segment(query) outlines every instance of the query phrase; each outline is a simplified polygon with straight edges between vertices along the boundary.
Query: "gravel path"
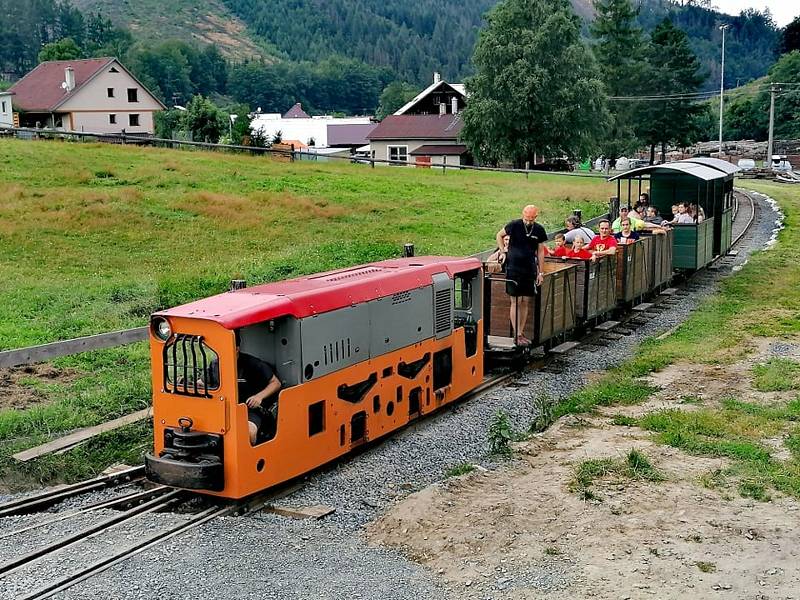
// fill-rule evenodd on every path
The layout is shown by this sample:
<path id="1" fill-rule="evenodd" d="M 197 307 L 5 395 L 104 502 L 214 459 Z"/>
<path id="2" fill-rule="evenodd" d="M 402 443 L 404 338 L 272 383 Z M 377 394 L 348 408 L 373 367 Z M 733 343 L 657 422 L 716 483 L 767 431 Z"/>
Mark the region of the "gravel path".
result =
<path id="1" fill-rule="evenodd" d="M 367 546 L 361 534 L 363 526 L 399 499 L 441 479 L 449 468 L 467 462 L 494 467 L 486 458 L 488 424 L 501 407 L 518 429 L 526 429 L 532 417 L 531 399 L 545 393 L 554 398 L 563 397 L 585 385 L 587 374 L 614 366 L 630 357 L 640 341 L 676 327 L 708 295 L 715 291 L 717 280 L 746 261 L 750 250 L 763 247 L 773 234 L 781 215 L 761 197 L 757 219 L 738 256 L 717 272 L 708 272 L 693 280 L 681 302 L 606 348 L 580 348 L 557 360 L 561 373 L 527 372 L 514 384 L 421 421 L 362 454 L 331 469 L 311 476 L 300 491 L 280 502 L 293 505 L 329 504 L 337 511 L 320 521 L 299 521 L 263 514 L 219 520 L 151 549 L 55 597 L 63 599 L 130 598 L 254 598 L 283 599 L 320 598 L 379 599 L 440 599 L 464 597 L 464 590 L 450 590 L 436 575 L 390 550 Z M 0 582 L 0 598 L 12 598 L 21 590 L 37 587 L 32 576 Z M 152 515 L 138 522 L 141 535 L 168 522 L 181 520 L 181 515 Z M 560 581 L 561 573 L 549 572 L 518 574 L 522 577 Z M 57 560 L 43 577 L 49 577 L 69 567 Z M 0 535 L 21 521 L 6 524 L 0 518 Z M 136 538 L 136 531 L 125 529 L 125 538 Z M 492 597 L 485 589 L 478 597 Z"/>

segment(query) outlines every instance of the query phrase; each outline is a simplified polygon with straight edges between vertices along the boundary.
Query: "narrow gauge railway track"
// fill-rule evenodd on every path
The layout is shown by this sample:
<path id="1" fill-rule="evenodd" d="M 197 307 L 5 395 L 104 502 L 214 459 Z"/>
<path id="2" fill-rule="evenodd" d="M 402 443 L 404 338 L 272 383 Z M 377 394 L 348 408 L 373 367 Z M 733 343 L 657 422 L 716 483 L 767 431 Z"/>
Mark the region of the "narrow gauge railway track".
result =
<path id="1" fill-rule="evenodd" d="M 63 501 L 86 493 L 133 482 L 144 479 L 144 466 L 138 466 L 111 474 L 56 488 L 37 494 L 20 499 L 0 504 L 0 517 L 27 514 L 44 510 Z"/>
<path id="2" fill-rule="evenodd" d="M 23 600 L 45 599 L 65 590 L 163 542 L 220 517 L 237 516 L 260 510 L 276 500 L 296 491 L 299 486 L 294 485 L 237 502 L 223 501 L 203 508 L 179 522 L 168 527 L 62 577 L 51 581 L 19 598 Z M 60 551 L 70 549 L 78 552 L 81 542 L 107 534 L 114 528 L 131 521 L 136 517 L 179 507 L 197 497 L 194 493 L 160 486 L 146 492 L 156 497 L 104 520 L 78 532 L 58 540 L 45 547 L 0 565 L 0 583 L 12 574 L 45 558 L 52 557 Z M 113 508 L 119 499 L 97 505 L 93 508 Z"/>

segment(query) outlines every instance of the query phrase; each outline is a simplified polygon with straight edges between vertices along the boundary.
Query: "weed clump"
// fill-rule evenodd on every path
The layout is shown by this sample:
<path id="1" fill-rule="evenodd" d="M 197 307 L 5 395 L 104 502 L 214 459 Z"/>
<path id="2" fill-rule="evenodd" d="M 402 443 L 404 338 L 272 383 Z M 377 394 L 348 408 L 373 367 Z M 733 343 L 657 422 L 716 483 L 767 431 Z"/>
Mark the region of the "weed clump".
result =
<path id="1" fill-rule="evenodd" d="M 471 472 L 475 470 L 475 465 L 468 463 L 461 463 L 463 464 L 456 465 L 447 470 L 445 474 L 447 478 L 460 476 Z"/>
<path id="2" fill-rule="evenodd" d="M 510 442 L 514 440 L 514 435 L 508 415 L 503 410 L 499 410 L 494 416 L 489 428 L 488 435 L 490 450 L 491 454 L 502 456 L 511 456 L 511 451 Z"/>
<path id="3" fill-rule="evenodd" d="M 545 395 L 541 395 L 532 399 L 532 408 L 533 416 L 529 430 L 532 433 L 541 433 L 547 430 L 556 420 L 554 403 L 550 398 Z"/>
<path id="4" fill-rule="evenodd" d="M 620 479 L 641 480 L 656 482 L 663 481 L 665 478 L 663 474 L 655 468 L 644 453 L 636 449 L 631 449 L 625 457 L 617 459 L 610 458 L 586 460 L 576 466 L 569 489 L 585 500 L 603 500 L 592 491 L 591 487 L 596 480 L 610 476 L 614 476 Z"/>
<path id="5" fill-rule="evenodd" d="M 754 386 L 757 390 L 764 392 L 781 391 L 787 391 L 800 389 L 800 364 L 793 360 L 782 358 L 772 358 L 766 362 L 753 366 Z"/>

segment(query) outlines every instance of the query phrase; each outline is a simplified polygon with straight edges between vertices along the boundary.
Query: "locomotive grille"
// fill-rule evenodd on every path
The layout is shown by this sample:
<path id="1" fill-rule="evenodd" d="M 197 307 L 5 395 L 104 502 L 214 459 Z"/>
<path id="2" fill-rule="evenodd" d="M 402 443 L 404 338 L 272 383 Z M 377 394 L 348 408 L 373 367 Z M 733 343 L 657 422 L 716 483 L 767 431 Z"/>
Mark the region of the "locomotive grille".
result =
<path id="1" fill-rule="evenodd" d="M 408 291 L 396 293 L 392 296 L 392 305 L 397 305 L 411 300 L 411 293 Z"/>
<path id="2" fill-rule="evenodd" d="M 215 352 L 205 345 L 203 337 L 198 335 L 176 334 L 172 340 L 165 345 L 163 352 L 163 388 L 166 393 L 173 393 L 191 396 L 211 398 L 209 390 L 219 388 L 218 360 Z"/>
<path id="3" fill-rule="evenodd" d="M 347 359 L 351 357 L 351 341 L 349 337 L 323 345 L 323 356 L 324 364 L 327 365 Z"/>
<path id="4" fill-rule="evenodd" d="M 437 334 L 449 331 L 451 327 L 452 319 L 452 290 L 450 288 L 437 290 L 435 294 L 435 333 Z"/>

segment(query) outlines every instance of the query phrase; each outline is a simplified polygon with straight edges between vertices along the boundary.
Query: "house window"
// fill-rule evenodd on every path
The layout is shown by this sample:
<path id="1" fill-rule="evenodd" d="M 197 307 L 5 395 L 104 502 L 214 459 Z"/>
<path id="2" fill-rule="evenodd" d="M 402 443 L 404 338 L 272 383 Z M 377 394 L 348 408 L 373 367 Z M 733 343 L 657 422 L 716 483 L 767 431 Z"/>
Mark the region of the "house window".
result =
<path id="1" fill-rule="evenodd" d="M 117 123 L 116 114 L 112 114 L 109 114 L 109 123 L 111 124 L 115 124 Z"/>
<path id="2" fill-rule="evenodd" d="M 128 102 L 129 102 L 133 103 L 138 102 L 138 89 L 136 88 L 128 88 L 127 92 L 128 98 Z"/>
<path id="3" fill-rule="evenodd" d="M 112 67 L 109 71 L 109 73 L 119 73 L 119 71 L 115 68 L 117 67 Z"/>
<path id="4" fill-rule="evenodd" d="M 130 114 L 129 117 L 129 126 L 133 127 L 137 127 L 140 125 L 139 114 Z"/>
<path id="5" fill-rule="evenodd" d="M 388 159 L 392 161 L 401 161 L 408 162 L 408 146 L 388 146 Z"/>
<path id="6" fill-rule="evenodd" d="M 1 111 L 0 112 L 5 113 L 6 111 L 6 101 L 2 101 L 2 103 L 0 103 L 2 107 Z"/>
<path id="7" fill-rule="evenodd" d="M 114 98 L 114 88 L 107 88 L 107 97 L 110 98 Z"/>

